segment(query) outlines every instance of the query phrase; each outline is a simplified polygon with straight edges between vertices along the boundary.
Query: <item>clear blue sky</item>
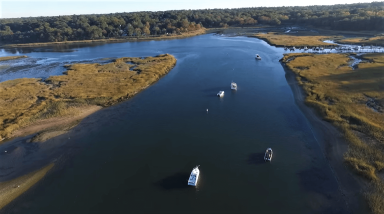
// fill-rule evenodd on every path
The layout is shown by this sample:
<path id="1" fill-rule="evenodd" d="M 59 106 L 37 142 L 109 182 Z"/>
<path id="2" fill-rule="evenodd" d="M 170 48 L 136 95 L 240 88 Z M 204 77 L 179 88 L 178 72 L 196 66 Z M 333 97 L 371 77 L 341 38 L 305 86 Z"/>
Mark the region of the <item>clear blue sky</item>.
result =
<path id="1" fill-rule="evenodd" d="M 168 10 L 191 9 L 222 8 L 260 7 L 261 6 L 294 6 L 319 5 L 344 4 L 348 3 L 371 2 L 374 0 L 323 0 L 319 1 L 305 0 L 114 0 L 110 1 L 90 0 L 79 0 L 81 1 L 71 0 L 64 1 L 56 0 L 44 1 L 22 0 L 0 0 L 0 18 L 7 18 L 26 17 L 67 15 L 80 14 L 97 14 L 123 12 L 144 11 L 163 11 Z"/>

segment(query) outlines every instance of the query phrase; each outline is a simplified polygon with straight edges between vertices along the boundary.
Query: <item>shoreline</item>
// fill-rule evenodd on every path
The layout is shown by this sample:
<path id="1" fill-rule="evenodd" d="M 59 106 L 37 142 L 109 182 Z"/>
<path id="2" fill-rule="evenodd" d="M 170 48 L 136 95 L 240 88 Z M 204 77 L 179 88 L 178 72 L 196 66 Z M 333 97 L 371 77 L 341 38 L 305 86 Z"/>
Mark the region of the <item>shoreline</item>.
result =
<path id="1" fill-rule="evenodd" d="M 303 88 L 299 84 L 296 78 L 296 74 L 287 67 L 282 61 L 281 64 L 285 72 L 285 77 L 289 86 L 290 86 L 296 104 L 305 116 L 313 128 L 312 131 L 315 138 L 321 149 L 323 154 L 327 161 L 339 185 L 339 190 L 344 197 L 344 201 L 348 208 L 348 212 L 353 213 L 372 213 L 365 201 L 364 194 L 368 187 L 368 183 L 348 169 L 343 159 L 344 155 L 348 148 L 348 144 L 342 133 L 334 126 L 321 118 L 315 111 L 314 109 L 305 104 L 305 93 Z M 359 189 L 359 194 L 356 194 L 356 189 Z"/>
<path id="2" fill-rule="evenodd" d="M 170 35 L 150 37 L 146 37 L 112 38 L 107 39 L 87 40 L 78 40 L 62 42 L 52 42 L 34 43 L 12 44 L 10 44 L 0 45 L 0 48 L 24 48 L 39 47 L 57 45 L 65 45 L 82 44 L 103 43 L 115 43 L 134 42 L 143 41 L 160 40 L 179 39 L 191 37 L 199 35 L 206 34 L 208 30 L 205 28 L 204 28 L 191 32 L 185 33 L 178 35 Z"/>

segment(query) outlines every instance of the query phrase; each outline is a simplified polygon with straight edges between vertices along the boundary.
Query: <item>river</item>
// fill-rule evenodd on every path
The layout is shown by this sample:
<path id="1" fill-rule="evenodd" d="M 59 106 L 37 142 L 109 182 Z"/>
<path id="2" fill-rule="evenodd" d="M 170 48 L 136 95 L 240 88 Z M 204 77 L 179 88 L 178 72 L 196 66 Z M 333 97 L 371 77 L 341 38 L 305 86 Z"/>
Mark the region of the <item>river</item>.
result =
<path id="1" fill-rule="evenodd" d="M 1 50 L 0 56 L 7 56 L 15 53 L 28 55 L 29 59 L 15 61 L 21 68 L 0 72 L 0 81 L 23 77 L 45 77 L 61 74 L 63 64 L 75 62 L 108 62 L 105 58 L 150 56 L 166 53 L 174 55 L 177 59 L 177 64 L 171 72 L 153 85 L 129 100 L 102 110 L 86 118 L 76 127 L 67 133 L 42 143 L 27 143 L 27 138 L 14 139 L 0 146 L 0 151 L 9 150 L 8 154 L 0 153 L 0 166 L 4 177 L 40 167 L 50 162 L 56 162 L 55 168 L 40 182 L 1 211 L 3 213 L 296 213 L 360 213 L 359 209 L 353 209 L 347 204 L 339 187 L 339 181 L 328 162 L 308 120 L 296 103 L 283 67 L 279 62 L 285 50 L 276 48 L 259 39 L 243 37 L 225 37 L 210 34 L 177 40 L 154 41 L 104 44 L 91 47 L 74 47 L 74 52 L 53 51 L 49 49 L 37 49 Z M 200 165 L 200 178 L 197 188 L 186 186 L 189 175 L 195 165 Z M 267 147 L 273 148 L 274 155 L 271 163 L 265 163 L 262 157 Z M 230 91 L 231 80 L 238 84 L 238 91 Z M 224 98 L 217 98 L 216 93 L 221 90 L 225 91 Z M 256 53 L 262 57 L 261 62 L 254 59 Z"/>

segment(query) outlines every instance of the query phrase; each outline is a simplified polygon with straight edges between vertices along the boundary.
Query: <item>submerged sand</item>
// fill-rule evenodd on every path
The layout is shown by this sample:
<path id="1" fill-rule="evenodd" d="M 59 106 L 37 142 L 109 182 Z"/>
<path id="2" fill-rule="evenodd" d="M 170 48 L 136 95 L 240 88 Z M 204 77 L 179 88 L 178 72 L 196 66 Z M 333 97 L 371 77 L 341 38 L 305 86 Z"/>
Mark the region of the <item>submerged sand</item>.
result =
<path id="1" fill-rule="evenodd" d="M 38 170 L 17 178 L 9 181 L 4 182 L 0 182 L 0 209 L 1 209 L 8 204 L 13 200 L 22 194 L 30 188 L 44 177 L 47 173 L 54 165 L 53 163 L 50 164 Z"/>

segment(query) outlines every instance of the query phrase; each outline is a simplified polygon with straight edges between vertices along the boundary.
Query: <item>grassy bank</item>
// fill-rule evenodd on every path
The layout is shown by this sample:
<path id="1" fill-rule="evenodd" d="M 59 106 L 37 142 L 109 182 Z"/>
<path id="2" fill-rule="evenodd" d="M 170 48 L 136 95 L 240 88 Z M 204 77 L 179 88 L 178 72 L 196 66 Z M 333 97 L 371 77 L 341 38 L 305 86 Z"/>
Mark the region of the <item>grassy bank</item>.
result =
<path id="1" fill-rule="evenodd" d="M 367 37 L 349 38 L 343 39 L 336 41 L 339 43 L 346 44 L 350 44 L 367 45 L 376 45 L 383 46 L 384 44 L 384 36 L 376 36 L 374 37 Z"/>
<path id="2" fill-rule="evenodd" d="M 26 191 L 44 177 L 49 170 L 55 165 L 52 163 L 38 170 L 17 178 L 9 181 L 3 182 L 0 183 L 0 210 L 9 203 L 16 198 Z"/>
<path id="3" fill-rule="evenodd" d="M 205 28 L 201 28 L 201 29 L 189 32 L 186 32 L 178 34 L 173 34 L 154 36 L 129 37 L 113 38 L 106 39 L 84 40 L 73 41 L 59 42 L 54 42 L 36 43 L 14 44 L 8 44 L 1 46 L 0 47 L 8 48 L 17 47 L 36 47 L 43 46 L 60 45 L 77 44 L 98 43 L 112 43 L 127 42 L 144 41 L 155 40 L 174 39 L 178 39 L 190 37 L 199 35 L 207 33 Z"/>
<path id="4" fill-rule="evenodd" d="M 4 61 L 17 59 L 22 58 L 27 58 L 27 56 L 23 55 L 21 56 L 14 56 L 0 57 L 0 61 Z"/>
<path id="5" fill-rule="evenodd" d="M 126 99 L 134 95 L 156 81 L 171 70 L 176 63 L 176 59 L 171 55 L 165 54 L 154 57 L 138 58 L 119 58 L 110 63 L 102 65 L 98 64 L 77 64 L 69 65 L 65 75 L 59 76 L 53 76 L 45 80 L 31 78 L 29 79 L 20 79 L 12 80 L 0 83 L 0 140 L 14 136 L 13 133 L 19 129 L 35 125 L 42 121 L 49 119 L 55 120 L 65 117 L 74 117 L 95 106 L 108 106 Z"/>
<path id="6" fill-rule="evenodd" d="M 337 46 L 336 44 L 332 44 L 323 42 L 324 40 L 338 38 L 334 36 L 312 36 L 292 35 L 286 35 L 288 34 L 270 32 L 270 33 L 265 34 L 263 33 L 259 33 L 252 36 L 267 41 L 269 44 L 280 47 L 289 46 L 303 47 L 304 46 L 312 47 L 317 46 L 326 46 L 330 47 L 333 46 Z"/>
<path id="7" fill-rule="evenodd" d="M 329 54 L 325 55 L 303 54 L 289 54 L 284 56 L 283 61 L 291 71 L 295 73 L 298 81 L 306 93 L 306 104 L 314 108 L 322 118 L 332 123 L 336 126 L 343 132 L 345 137 L 349 142 L 349 147 L 348 152 L 343 156 L 346 163 L 353 171 L 369 180 L 372 185 L 367 194 L 368 202 L 371 208 L 374 213 L 384 213 L 384 185 L 379 173 L 384 169 L 384 111 L 383 107 L 384 99 L 384 80 L 383 76 L 384 72 L 384 54 L 370 54 L 364 55 L 365 62 L 359 64 L 357 69 L 353 70 L 349 65 L 350 57 L 345 54 Z"/>

